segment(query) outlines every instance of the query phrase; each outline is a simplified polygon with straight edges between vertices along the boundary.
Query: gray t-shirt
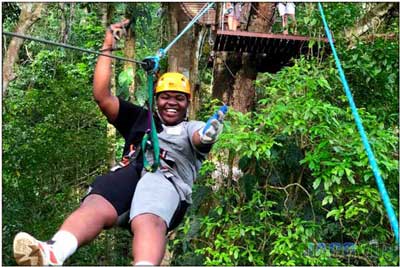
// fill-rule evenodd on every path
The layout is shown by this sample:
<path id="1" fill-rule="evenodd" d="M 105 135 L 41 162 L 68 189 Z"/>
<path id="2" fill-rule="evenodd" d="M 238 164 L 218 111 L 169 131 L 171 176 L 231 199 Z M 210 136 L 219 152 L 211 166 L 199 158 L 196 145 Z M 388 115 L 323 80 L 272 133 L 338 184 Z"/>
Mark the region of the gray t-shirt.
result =
<path id="1" fill-rule="evenodd" d="M 188 203 L 192 203 L 192 187 L 203 160 L 207 154 L 198 151 L 192 143 L 192 137 L 194 133 L 205 125 L 205 123 L 200 121 L 184 121 L 174 126 L 169 126 L 163 125 L 163 131 L 158 134 L 160 148 L 167 151 L 166 156 L 167 161 L 172 161 L 175 163 L 172 168 L 161 158 L 161 167 L 168 170 L 169 174 L 172 174 L 172 179 L 176 186 L 182 200 L 186 200 Z M 148 150 L 146 154 L 149 161 L 153 158 L 151 155 L 152 151 Z"/>

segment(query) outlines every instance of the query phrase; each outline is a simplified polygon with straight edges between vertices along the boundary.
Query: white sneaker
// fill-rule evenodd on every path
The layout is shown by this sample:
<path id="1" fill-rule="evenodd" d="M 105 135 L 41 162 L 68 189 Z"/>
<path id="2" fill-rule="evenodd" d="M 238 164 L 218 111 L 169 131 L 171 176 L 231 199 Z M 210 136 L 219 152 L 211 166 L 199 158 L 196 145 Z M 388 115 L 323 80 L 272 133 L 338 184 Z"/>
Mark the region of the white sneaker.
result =
<path id="1" fill-rule="evenodd" d="M 53 250 L 52 246 L 44 242 L 39 241 L 29 234 L 24 232 L 20 232 L 15 236 L 13 244 L 13 248 L 14 256 L 18 265 L 44 266 L 62 265 L 62 262 L 57 259 Z"/>

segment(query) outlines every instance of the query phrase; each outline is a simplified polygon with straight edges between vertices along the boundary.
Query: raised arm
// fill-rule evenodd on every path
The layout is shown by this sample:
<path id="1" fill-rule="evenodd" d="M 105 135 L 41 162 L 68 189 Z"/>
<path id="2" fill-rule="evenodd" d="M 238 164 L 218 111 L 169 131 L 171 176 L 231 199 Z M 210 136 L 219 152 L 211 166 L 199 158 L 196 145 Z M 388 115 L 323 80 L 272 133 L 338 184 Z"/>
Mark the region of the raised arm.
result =
<path id="1" fill-rule="evenodd" d="M 93 95 L 99 107 L 103 113 L 107 118 L 109 122 L 113 122 L 117 118 L 119 109 L 119 101 L 117 97 L 111 94 L 110 85 L 112 72 L 111 70 L 112 58 L 104 56 L 99 56 L 95 69 L 94 73 L 93 88 Z M 129 20 L 127 20 L 122 22 L 111 25 L 107 30 L 106 33 L 102 48 L 103 53 L 110 54 L 113 47 L 114 39 L 112 31 L 123 27 L 127 24 Z"/>

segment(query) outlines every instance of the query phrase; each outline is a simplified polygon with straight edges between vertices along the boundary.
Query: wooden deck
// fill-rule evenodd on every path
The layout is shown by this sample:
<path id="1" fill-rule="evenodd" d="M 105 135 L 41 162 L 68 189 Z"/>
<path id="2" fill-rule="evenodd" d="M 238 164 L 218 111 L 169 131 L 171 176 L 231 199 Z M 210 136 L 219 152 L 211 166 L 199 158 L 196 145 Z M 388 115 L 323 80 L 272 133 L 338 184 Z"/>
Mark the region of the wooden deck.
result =
<path id="1" fill-rule="evenodd" d="M 269 72 L 273 73 L 278 71 L 283 67 L 291 65 L 292 58 L 298 58 L 302 54 L 306 55 L 310 53 L 314 55 L 320 55 L 325 56 L 331 53 L 327 38 L 312 38 L 305 36 L 260 33 L 241 31 L 226 31 L 218 30 L 213 50 L 216 51 L 223 51 L 241 53 L 250 53 L 255 55 L 256 64 L 258 72 Z M 309 49 L 309 44 L 312 40 L 316 43 Z"/>

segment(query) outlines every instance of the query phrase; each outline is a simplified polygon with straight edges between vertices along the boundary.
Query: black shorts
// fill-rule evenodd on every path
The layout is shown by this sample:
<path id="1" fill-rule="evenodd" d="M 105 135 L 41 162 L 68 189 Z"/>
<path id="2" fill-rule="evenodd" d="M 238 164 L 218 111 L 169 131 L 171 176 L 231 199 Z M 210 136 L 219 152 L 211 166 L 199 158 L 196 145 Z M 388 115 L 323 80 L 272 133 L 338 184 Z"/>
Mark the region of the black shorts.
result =
<path id="1" fill-rule="evenodd" d="M 84 198 L 91 194 L 97 194 L 102 196 L 111 203 L 117 212 L 118 216 L 122 214 L 126 211 L 130 209 L 132 198 L 137 184 L 140 178 L 140 169 L 136 163 L 137 162 L 132 162 L 127 166 L 112 172 L 111 171 L 105 175 L 97 176 L 94 182 L 90 186 L 87 194 Z"/>
<path id="2" fill-rule="evenodd" d="M 95 181 L 91 185 L 87 193 L 82 201 L 89 195 L 96 194 L 103 196 L 115 209 L 119 217 L 117 223 L 117 225 L 130 229 L 129 223 L 129 211 L 131 207 L 131 204 L 136 187 L 137 184 L 140 179 L 141 167 L 136 162 L 132 162 L 127 166 L 112 172 L 96 177 Z M 173 229 L 179 225 L 183 218 L 189 205 L 186 201 L 181 201 L 176 210 L 170 223 L 168 231 Z"/>

